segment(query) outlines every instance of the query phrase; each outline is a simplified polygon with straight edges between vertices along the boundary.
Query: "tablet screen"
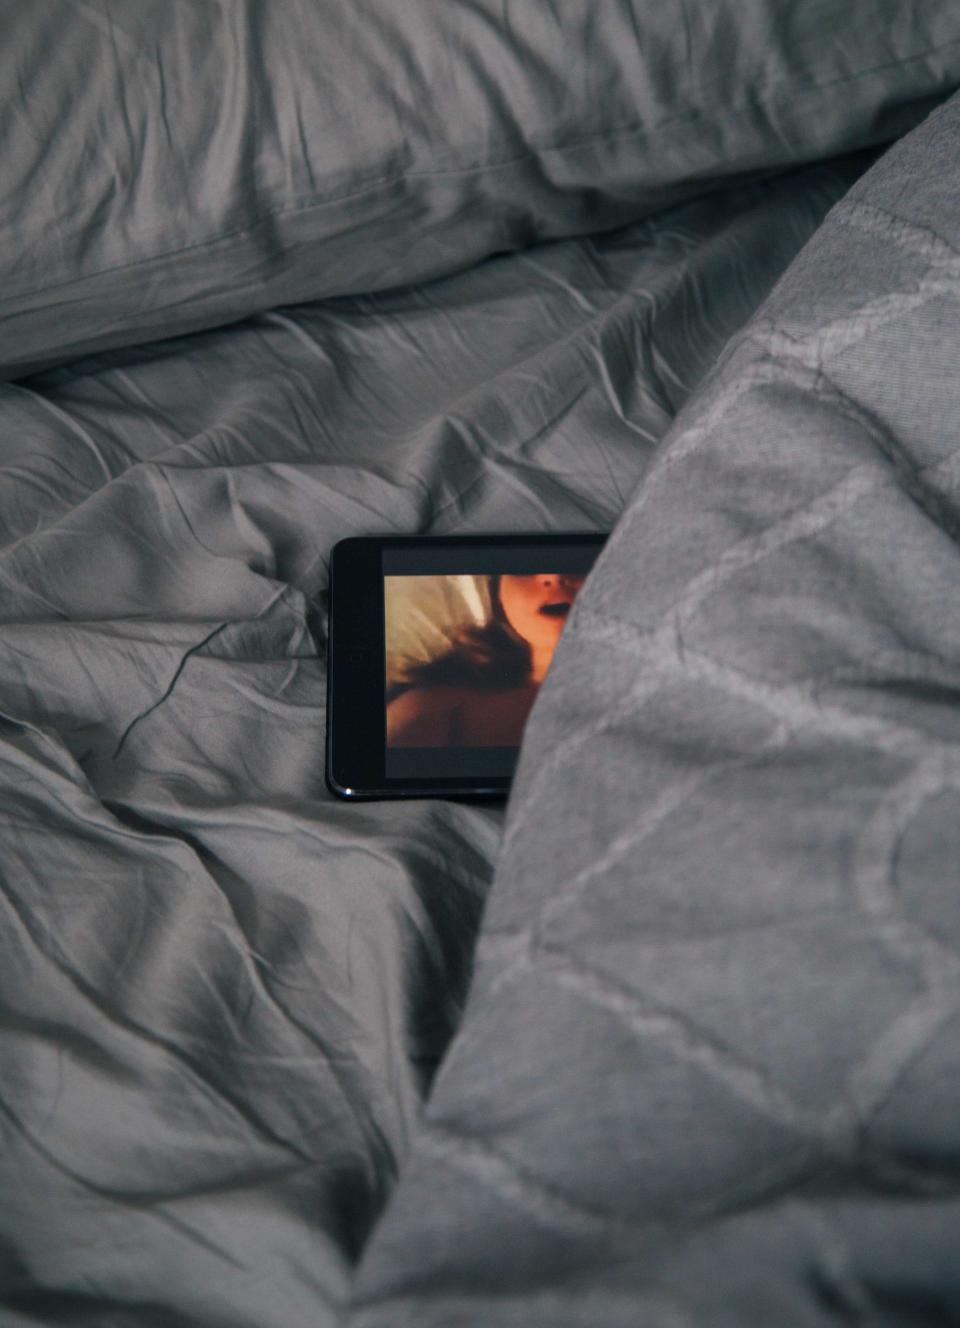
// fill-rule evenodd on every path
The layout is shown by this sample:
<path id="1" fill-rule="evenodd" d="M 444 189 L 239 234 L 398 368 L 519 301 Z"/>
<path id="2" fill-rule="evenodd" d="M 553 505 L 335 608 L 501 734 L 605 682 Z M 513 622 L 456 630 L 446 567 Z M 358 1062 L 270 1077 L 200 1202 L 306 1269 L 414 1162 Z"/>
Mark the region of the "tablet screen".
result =
<path id="1" fill-rule="evenodd" d="M 540 548 L 466 549 L 385 548 L 383 552 L 385 772 L 388 779 L 511 776 L 527 718 L 548 670 L 565 622 L 598 549 L 579 545 Z"/>

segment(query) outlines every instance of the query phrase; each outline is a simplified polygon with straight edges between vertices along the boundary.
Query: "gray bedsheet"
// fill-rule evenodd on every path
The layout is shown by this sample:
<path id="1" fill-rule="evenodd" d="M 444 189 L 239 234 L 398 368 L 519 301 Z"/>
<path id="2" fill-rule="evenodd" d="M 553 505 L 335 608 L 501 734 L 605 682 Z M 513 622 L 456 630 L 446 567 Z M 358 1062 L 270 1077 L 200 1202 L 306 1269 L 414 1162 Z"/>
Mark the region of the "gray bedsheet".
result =
<path id="1" fill-rule="evenodd" d="M 353 806 L 332 802 L 323 785 L 325 585 L 328 550 L 338 537 L 380 531 L 607 529 L 615 523 L 679 408 L 866 162 L 861 157 L 712 195 L 610 236 L 538 247 L 430 285 L 266 313 L 229 329 L 105 354 L 0 389 L 0 677 L 2 816 L 0 879 L 0 1320 L 5 1324 L 139 1324 L 290 1328 L 333 1321 L 347 1297 L 351 1270 L 404 1162 L 423 1097 L 460 1017 L 479 917 L 501 835 L 502 811 L 447 803 Z M 550 705 L 538 725 L 537 751 L 549 743 Z"/>
<path id="2" fill-rule="evenodd" d="M 682 13 L 641 2 L 335 1 L 0 0 L 0 379 L 0 461 L 0 1328 L 238 1328 L 494 1326 L 919 1324 L 957 1322 L 958 895 L 957 224 L 960 105 L 952 104 L 882 160 L 837 156 L 900 136 L 960 82 L 960 19 L 945 0 L 684 0 Z M 376 532 L 611 529 L 614 535 L 582 598 L 533 717 L 510 809 L 439 803 L 354 806 L 333 801 L 323 785 L 327 555 L 339 537 Z"/>
<path id="3" fill-rule="evenodd" d="M 960 1321 L 958 1158 L 960 1139 L 960 489 L 960 99 L 896 147 L 846 196 L 678 420 L 642 481 L 576 608 L 530 726 L 480 941 L 477 979 L 399 1185 L 362 1266 L 356 1325 L 692 1325 L 950 1324 Z"/>

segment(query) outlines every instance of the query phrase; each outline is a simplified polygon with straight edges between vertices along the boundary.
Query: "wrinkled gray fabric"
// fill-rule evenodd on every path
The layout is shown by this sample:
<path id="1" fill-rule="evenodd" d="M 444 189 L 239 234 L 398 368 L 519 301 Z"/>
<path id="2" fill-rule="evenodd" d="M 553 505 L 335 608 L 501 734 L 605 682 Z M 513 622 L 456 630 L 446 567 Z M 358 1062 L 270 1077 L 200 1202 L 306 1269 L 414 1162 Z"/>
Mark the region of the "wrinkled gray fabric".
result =
<path id="1" fill-rule="evenodd" d="M 953 0 L 843 0 L 741 0 L 683 0 L 678 6 L 623 0 L 586 5 L 580 0 L 228 0 L 0 0 L 0 377 L 9 377 L 89 352 L 194 331 L 295 301 L 384 289 L 464 269 L 493 253 L 626 224 L 737 175 L 790 167 L 889 141 L 912 126 L 960 82 L 960 15 Z"/>
<path id="2" fill-rule="evenodd" d="M 670 432 L 580 598 L 529 726 L 500 863 L 481 934 L 476 982 L 397 1191 L 366 1253 L 355 1325 L 364 1325 L 704 1325 L 945 1324 L 959 1321 L 957 1153 L 960 1116 L 960 570 L 958 504 L 960 456 L 960 99 L 885 156 L 836 209 Z"/>
<path id="3" fill-rule="evenodd" d="M 502 826 L 500 810 L 442 803 L 354 806 L 331 801 L 323 785 L 326 556 L 338 537 L 380 531 L 606 529 L 615 522 L 678 408 L 866 162 L 858 159 L 693 202 L 624 232 L 504 257 L 432 286 L 269 313 L 226 330 L 105 355 L 0 390 L 0 789 L 0 1321 L 7 1324 L 144 1324 L 290 1328 L 333 1322 L 355 1259 L 392 1186 L 432 1072 L 459 1019 L 476 928 Z"/>

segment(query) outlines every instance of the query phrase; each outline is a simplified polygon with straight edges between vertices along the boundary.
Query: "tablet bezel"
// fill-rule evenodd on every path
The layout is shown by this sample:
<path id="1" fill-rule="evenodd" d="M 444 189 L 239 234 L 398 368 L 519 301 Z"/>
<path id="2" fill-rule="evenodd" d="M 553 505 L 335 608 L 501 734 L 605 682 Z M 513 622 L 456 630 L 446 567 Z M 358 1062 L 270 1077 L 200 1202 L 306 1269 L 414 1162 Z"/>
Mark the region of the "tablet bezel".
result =
<path id="1" fill-rule="evenodd" d="M 389 777 L 386 773 L 385 638 L 384 609 L 384 552 L 391 549 L 408 551 L 415 557 L 420 549 L 434 556 L 449 548 L 456 566 L 430 568 L 440 575 L 446 571 L 485 574 L 492 570 L 484 558 L 493 552 L 511 554 L 510 570 L 523 575 L 526 555 L 530 573 L 548 570 L 539 555 L 550 549 L 570 548 L 600 551 L 607 537 L 602 534 L 563 534 L 353 537 L 339 542 L 332 551 L 330 562 L 326 781 L 332 793 L 348 800 L 437 797 L 492 799 L 506 797 L 513 775 Z"/>

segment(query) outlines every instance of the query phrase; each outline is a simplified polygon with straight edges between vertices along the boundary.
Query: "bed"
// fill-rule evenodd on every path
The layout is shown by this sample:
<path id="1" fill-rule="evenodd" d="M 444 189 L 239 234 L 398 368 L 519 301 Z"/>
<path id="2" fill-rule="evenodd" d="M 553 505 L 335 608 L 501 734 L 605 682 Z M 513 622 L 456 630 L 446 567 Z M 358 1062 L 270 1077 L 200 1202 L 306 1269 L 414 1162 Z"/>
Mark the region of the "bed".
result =
<path id="1" fill-rule="evenodd" d="M 958 390 L 960 15 L 945 1 L 685 0 L 680 6 L 408 0 L 230 0 L 0 0 L 0 1126 L 0 1320 L 5 1325 L 188 1325 L 192 1328 L 911 1324 L 959 1318 L 957 1161 L 960 1060 Z M 359 533 L 613 531 L 577 603 L 530 721 L 507 807 L 441 801 L 352 805 L 332 799 L 323 780 L 327 558 L 335 540 Z"/>

